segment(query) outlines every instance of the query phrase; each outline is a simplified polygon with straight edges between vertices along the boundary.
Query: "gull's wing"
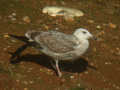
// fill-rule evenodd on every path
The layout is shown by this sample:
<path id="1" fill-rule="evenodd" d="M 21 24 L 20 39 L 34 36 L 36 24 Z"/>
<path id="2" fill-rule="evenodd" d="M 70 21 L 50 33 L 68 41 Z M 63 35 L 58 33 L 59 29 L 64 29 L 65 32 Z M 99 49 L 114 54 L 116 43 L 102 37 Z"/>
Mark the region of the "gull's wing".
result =
<path id="1" fill-rule="evenodd" d="M 39 32 L 41 31 L 37 32 L 37 31 L 33 33 L 34 37 L 34 41 L 39 44 L 42 48 L 55 53 L 64 53 L 72 51 L 76 48 L 74 48 L 77 44 L 75 40 L 77 39 L 75 37 L 71 35 L 67 35 L 63 33 L 55 31 L 41 32 L 43 31 Z M 36 32 L 36 37 L 35 35 Z"/>

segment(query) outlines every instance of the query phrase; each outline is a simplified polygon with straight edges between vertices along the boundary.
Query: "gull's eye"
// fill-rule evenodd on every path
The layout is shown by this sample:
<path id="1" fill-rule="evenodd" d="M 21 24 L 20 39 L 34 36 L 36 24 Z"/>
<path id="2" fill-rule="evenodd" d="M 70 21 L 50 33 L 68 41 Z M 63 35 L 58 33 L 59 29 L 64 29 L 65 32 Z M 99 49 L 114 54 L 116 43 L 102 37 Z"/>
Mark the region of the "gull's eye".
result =
<path id="1" fill-rule="evenodd" d="M 85 34 L 88 32 L 85 31 L 81 31 Z"/>

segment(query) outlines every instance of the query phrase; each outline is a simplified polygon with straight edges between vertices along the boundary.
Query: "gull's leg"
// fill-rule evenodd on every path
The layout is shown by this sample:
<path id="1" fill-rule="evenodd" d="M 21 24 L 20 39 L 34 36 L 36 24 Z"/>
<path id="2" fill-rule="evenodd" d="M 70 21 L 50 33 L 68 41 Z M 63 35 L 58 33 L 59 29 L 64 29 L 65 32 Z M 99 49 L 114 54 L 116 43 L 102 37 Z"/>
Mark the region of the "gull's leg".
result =
<path id="1" fill-rule="evenodd" d="M 61 77 L 62 75 L 62 73 L 60 71 L 58 62 L 60 61 L 56 60 L 55 59 L 56 68 L 58 76 Z"/>
<path id="2" fill-rule="evenodd" d="M 54 60 L 55 62 L 55 63 L 52 61 L 50 61 L 50 62 L 52 66 L 56 71 L 56 72 L 60 78 L 62 76 L 62 72 L 61 74 L 59 67 L 58 60 Z"/>

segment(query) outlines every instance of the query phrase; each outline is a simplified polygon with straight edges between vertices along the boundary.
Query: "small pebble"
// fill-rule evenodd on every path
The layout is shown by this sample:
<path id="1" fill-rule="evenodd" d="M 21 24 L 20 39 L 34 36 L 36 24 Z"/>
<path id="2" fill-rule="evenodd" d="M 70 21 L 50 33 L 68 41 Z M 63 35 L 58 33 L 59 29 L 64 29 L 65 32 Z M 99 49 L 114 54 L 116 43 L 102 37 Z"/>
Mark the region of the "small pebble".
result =
<path id="1" fill-rule="evenodd" d="M 88 74 L 88 71 L 83 72 L 86 74 Z"/>
<path id="2" fill-rule="evenodd" d="M 120 48 L 117 47 L 116 50 L 116 55 L 120 55 Z"/>
<path id="3" fill-rule="evenodd" d="M 34 68 L 29 68 L 27 72 L 31 72 L 33 69 Z"/>
<path id="4" fill-rule="evenodd" d="M 105 78 L 103 81 L 106 82 Z"/>
<path id="5" fill-rule="evenodd" d="M 16 82 L 20 82 L 20 80 L 16 80 Z"/>
<path id="6" fill-rule="evenodd" d="M 33 70 L 33 68 L 29 68 L 29 70 Z"/>
<path id="7" fill-rule="evenodd" d="M 82 72 L 81 74 L 80 72 L 79 76 L 83 76 Z"/>
<path id="8" fill-rule="evenodd" d="M 90 65 L 92 66 L 96 65 L 95 64 L 91 62 Z"/>
<path id="9" fill-rule="evenodd" d="M 11 42 L 15 43 L 16 41 L 17 40 L 13 40 L 12 38 Z"/>
<path id="10" fill-rule="evenodd" d="M 28 90 L 28 88 L 24 88 L 24 90 Z"/>
<path id="11" fill-rule="evenodd" d="M 28 83 L 27 81 L 23 81 L 23 82 L 26 86 Z"/>
<path id="12" fill-rule="evenodd" d="M 88 23 L 92 23 L 91 24 L 95 22 L 92 20 L 88 20 Z"/>
<path id="13" fill-rule="evenodd" d="M 25 16 L 24 15 L 23 20 L 25 23 L 30 23 L 31 21 L 30 17 L 29 16 Z"/>
<path id="14" fill-rule="evenodd" d="M 116 87 L 115 83 L 114 85 L 113 83 L 113 87 Z"/>
<path id="15" fill-rule="evenodd" d="M 79 87 L 82 85 L 80 83 L 76 85 Z"/>
<path id="16" fill-rule="evenodd" d="M 47 69 L 47 74 L 49 75 L 53 75 L 54 73 L 49 69 Z"/>
<path id="17" fill-rule="evenodd" d="M 15 88 L 11 88 L 11 90 L 17 90 Z"/>
<path id="18" fill-rule="evenodd" d="M 116 55 L 119 55 L 120 57 L 120 51 L 116 53 L 118 54 Z"/>
<path id="19" fill-rule="evenodd" d="M 3 48 L 4 51 L 7 51 L 8 48 Z"/>
<path id="20" fill-rule="evenodd" d="M 63 77 L 61 80 L 61 82 L 65 82 L 66 81 Z"/>
<path id="21" fill-rule="evenodd" d="M 11 15 L 9 15 L 8 18 L 13 18 L 13 16 Z"/>
<path id="22" fill-rule="evenodd" d="M 76 78 L 74 76 L 70 76 L 71 80 L 72 79 Z"/>
<path id="23" fill-rule="evenodd" d="M 109 23 L 109 27 L 113 29 L 114 29 L 118 26 L 112 23 Z"/>
<path id="24" fill-rule="evenodd" d="M 53 73 L 51 72 L 45 72 L 49 75 L 53 75 Z"/>
<path id="25" fill-rule="evenodd" d="M 117 47 L 116 50 L 120 51 L 120 48 Z"/>
<path id="26" fill-rule="evenodd" d="M 7 34 L 6 34 L 2 37 L 7 38 L 11 37 Z"/>
<path id="27" fill-rule="evenodd" d="M 40 68 L 40 72 L 43 72 L 44 70 Z"/>
<path id="28" fill-rule="evenodd" d="M 96 26 L 97 29 L 101 29 L 101 26 L 99 25 Z"/>
<path id="29" fill-rule="evenodd" d="M 16 13 L 12 13 L 12 16 L 16 16 Z"/>
<path id="30" fill-rule="evenodd" d="M 103 31 L 100 32 L 101 36 L 102 35 L 106 33 Z"/>
<path id="31" fill-rule="evenodd" d="M 34 82 L 35 81 L 30 81 L 30 84 L 33 84 Z"/>
<path id="32" fill-rule="evenodd" d="M 58 31 L 59 31 L 59 28 L 56 27 L 55 30 Z"/>
<path id="33" fill-rule="evenodd" d="M 44 28 L 47 30 L 49 30 L 49 26 L 45 25 L 44 24 Z"/>
<path id="34" fill-rule="evenodd" d="M 12 21 L 16 21 L 16 18 L 12 17 L 11 19 Z"/>
<path id="35" fill-rule="evenodd" d="M 113 64 L 110 62 L 105 62 L 106 66 L 107 65 Z"/>
<path id="36" fill-rule="evenodd" d="M 101 25 L 106 26 L 109 24 L 104 23 Z"/>
<path id="37" fill-rule="evenodd" d="M 118 86 L 115 87 L 118 89 L 120 89 L 120 87 Z"/>

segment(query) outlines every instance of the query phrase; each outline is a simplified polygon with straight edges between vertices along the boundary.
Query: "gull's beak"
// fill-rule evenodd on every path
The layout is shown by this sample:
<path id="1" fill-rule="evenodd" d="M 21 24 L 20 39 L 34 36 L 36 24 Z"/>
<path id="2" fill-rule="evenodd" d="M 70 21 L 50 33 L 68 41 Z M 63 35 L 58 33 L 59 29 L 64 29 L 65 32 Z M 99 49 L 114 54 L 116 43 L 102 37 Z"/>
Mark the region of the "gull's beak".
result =
<path id="1" fill-rule="evenodd" d="M 95 37 L 91 34 L 90 33 L 89 38 L 93 38 Z"/>

